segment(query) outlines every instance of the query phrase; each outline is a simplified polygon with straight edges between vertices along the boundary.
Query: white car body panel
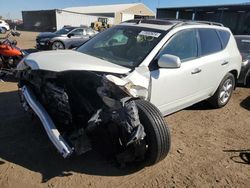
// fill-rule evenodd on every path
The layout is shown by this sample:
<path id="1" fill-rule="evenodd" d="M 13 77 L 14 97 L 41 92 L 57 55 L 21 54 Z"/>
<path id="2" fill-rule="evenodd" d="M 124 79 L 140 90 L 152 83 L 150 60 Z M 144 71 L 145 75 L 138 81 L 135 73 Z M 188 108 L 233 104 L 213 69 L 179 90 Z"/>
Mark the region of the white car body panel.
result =
<path id="1" fill-rule="evenodd" d="M 241 57 L 236 44 L 235 40 L 231 34 L 227 47 L 223 50 L 212 54 L 197 58 L 194 60 L 182 63 L 180 68 L 172 69 L 161 68 L 158 70 L 151 72 L 152 80 L 151 96 L 150 101 L 157 106 L 164 115 L 167 115 L 197 103 L 210 97 L 215 93 L 221 81 L 227 73 L 233 70 L 237 71 L 237 77 L 239 76 L 241 65 Z M 210 28 L 212 26 L 189 26 L 179 27 L 170 31 L 152 51 L 140 66 L 148 66 L 157 53 L 167 42 L 174 34 L 181 30 L 193 28 Z M 191 72 L 197 68 L 201 69 L 201 73 L 192 75 Z M 214 26 L 211 28 L 221 29 L 222 29 L 220 26 Z M 229 31 L 231 33 L 229 29 L 223 27 L 223 29 Z"/>
<path id="2" fill-rule="evenodd" d="M 190 74 L 199 64 L 199 59 L 194 60 L 188 61 L 182 64 L 180 68 L 171 69 L 163 68 L 151 72 L 152 80 L 151 96 L 150 101 L 158 107 L 163 114 L 168 114 L 178 110 L 182 108 L 193 104 L 196 99 L 204 96 L 202 89 L 201 91 L 202 85 L 200 81 L 202 74 Z"/>

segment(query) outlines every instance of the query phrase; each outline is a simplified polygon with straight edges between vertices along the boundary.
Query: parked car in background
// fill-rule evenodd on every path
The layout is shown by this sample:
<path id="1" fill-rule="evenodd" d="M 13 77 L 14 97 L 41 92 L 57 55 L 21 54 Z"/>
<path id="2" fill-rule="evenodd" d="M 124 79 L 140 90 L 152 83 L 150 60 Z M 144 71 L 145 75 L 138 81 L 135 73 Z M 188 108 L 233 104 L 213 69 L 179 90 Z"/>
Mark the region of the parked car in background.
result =
<path id="1" fill-rule="evenodd" d="M 238 81 L 238 83 L 245 85 L 249 85 L 250 83 L 250 35 L 237 35 L 235 36 L 238 47 L 240 52 L 242 56 L 242 63 L 241 72 Z"/>
<path id="2" fill-rule="evenodd" d="M 1 33 L 5 33 L 10 30 L 10 28 L 9 24 L 4 21 L 5 20 L 0 20 Z"/>
<path id="3" fill-rule="evenodd" d="M 52 50 L 65 49 L 69 49 L 77 47 L 81 45 L 95 35 L 97 32 L 93 30 L 93 29 L 86 26 L 79 27 L 75 27 L 67 26 L 55 32 L 44 32 L 39 34 L 36 39 L 36 45 L 37 49 L 42 50 L 47 50 L 51 49 Z"/>

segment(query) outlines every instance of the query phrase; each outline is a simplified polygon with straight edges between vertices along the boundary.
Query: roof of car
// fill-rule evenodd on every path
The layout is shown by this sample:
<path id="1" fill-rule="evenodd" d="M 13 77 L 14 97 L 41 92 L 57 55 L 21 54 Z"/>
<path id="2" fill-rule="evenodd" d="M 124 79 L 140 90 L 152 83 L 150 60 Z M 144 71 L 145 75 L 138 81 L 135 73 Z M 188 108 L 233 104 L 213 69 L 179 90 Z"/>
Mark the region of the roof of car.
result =
<path id="1" fill-rule="evenodd" d="M 134 20 L 129 20 L 121 23 L 121 25 L 135 25 L 135 24 L 142 27 L 146 27 L 158 29 L 165 30 L 169 30 L 170 28 L 182 26 L 187 25 L 207 25 L 224 26 L 220 23 L 207 21 L 196 21 L 190 20 L 164 19 L 132 19 Z"/>
<path id="2" fill-rule="evenodd" d="M 63 28 L 71 29 L 82 28 L 89 28 L 86 26 L 64 26 Z"/>

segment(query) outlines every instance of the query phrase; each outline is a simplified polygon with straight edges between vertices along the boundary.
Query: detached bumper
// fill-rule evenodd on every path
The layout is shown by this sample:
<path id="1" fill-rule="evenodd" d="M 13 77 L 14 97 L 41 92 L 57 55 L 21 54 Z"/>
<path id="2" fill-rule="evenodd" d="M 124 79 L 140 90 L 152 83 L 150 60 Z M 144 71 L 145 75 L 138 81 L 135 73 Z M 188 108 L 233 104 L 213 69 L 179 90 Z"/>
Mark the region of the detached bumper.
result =
<path id="1" fill-rule="evenodd" d="M 24 85 L 21 89 L 21 98 L 23 106 L 26 110 L 28 107 L 29 106 L 34 111 L 41 121 L 44 128 L 49 138 L 54 145 L 62 156 L 65 158 L 70 156 L 73 152 L 73 148 L 68 145 L 57 129 L 49 115 L 41 104 L 36 99 L 33 93 L 29 87 Z"/>

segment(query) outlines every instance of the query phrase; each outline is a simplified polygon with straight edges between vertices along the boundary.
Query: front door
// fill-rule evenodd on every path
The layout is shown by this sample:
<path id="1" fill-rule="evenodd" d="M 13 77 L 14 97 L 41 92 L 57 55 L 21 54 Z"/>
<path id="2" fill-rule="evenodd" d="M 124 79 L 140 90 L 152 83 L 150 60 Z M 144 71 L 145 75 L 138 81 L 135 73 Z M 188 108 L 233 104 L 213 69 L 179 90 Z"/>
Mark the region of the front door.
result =
<path id="1" fill-rule="evenodd" d="M 171 113 L 184 108 L 188 106 L 201 97 L 200 91 L 203 84 L 199 82 L 202 76 L 202 72 L 200 69 L 198 54 L 197 31 L 194 29 L 187 29 L 178 32 L 174 35 L 171 38 L 166 44 L 161 51 L 158 56 L 159 57 L 164 54 L 169 54 L 177 56 L 181 59 L 181 68 L 155 68 L 151 73 L 151 96 L 150 101 L 157 106 L 164 115 Z"/>

